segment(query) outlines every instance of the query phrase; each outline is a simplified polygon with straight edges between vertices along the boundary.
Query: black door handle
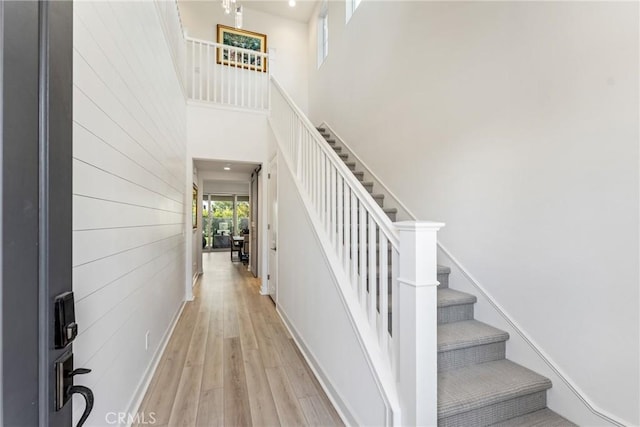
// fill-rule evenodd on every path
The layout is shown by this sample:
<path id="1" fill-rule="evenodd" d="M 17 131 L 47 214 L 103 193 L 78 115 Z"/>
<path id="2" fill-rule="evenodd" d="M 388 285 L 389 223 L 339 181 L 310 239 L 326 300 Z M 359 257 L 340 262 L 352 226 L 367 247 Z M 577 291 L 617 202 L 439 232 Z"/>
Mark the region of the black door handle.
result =
<path id="1" fill-rule="evenodd" d="M 81 368 L 70 370 L 64 372 L 65 381 L 64 382 L 65 386 L 64 393 L 64 402 L 65 402 L 71 399 L 73 394 L 79 394 L 85 399 L 85 408 L 78 422 L 77 427 L 82 427 L 92 411 L 94 404 L 94 396 L 92 390 L 85 386 L 77 385 L 73 385 L 73 377 L 77 375 L 82 375 L 90 373 L 92 369 Z M 67 360 L 70 361 L 69 368 L 72 369 L 73 358 L 71 354 Z"/>
<path id="2" fill-rule="evenodd" d="M 93 408 L 94 402 L 94 396 L 92 390 L 85 386 L 77 385 L 73 385 L 68 388 L 67 391 L 68 396 L 70 397 L 74 394 L 80 394 L 84 398 L 85 402 L 85 408 L 80 418 L 76 427 L 82 427 L 86 421 Z"/>

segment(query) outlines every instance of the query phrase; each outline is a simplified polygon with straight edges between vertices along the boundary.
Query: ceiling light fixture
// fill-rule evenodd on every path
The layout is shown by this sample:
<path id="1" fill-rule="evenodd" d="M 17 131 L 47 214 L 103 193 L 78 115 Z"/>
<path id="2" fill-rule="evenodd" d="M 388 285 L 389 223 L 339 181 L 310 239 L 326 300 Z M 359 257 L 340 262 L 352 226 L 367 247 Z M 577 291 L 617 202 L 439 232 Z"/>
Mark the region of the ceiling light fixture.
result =
<path id="1" fill-rule="evenodd" d="M 235 10 L 235 27 L 239 29 L 242 28 L 243 22 L 243 7 L 241 6 L 237 6 Z"/>
<path id="2" fill-rule="evenodd" d="M 296 1 L 294 0 L 289 0 L 288 4 L 289 4 L 290 7 L 295 7 L 296 3 Z"/>
<path id="3" fill-rule="evenodd" d="M 226 171 L 230 171 L 232 169 L 228 166 L 225 166 L 223 169 Z"/>
<path id="4" fill-rule="evenodd" d="M 233 10 L 235 17 L 235 27 L 239 29 L 243 27 L 243 7 L 238 4 L 238 0 L 221 0 L 221 4 L 225 14 L 230 15 Z M 295 5 L 295 0 L 290 0 L 293 1 Z"/>

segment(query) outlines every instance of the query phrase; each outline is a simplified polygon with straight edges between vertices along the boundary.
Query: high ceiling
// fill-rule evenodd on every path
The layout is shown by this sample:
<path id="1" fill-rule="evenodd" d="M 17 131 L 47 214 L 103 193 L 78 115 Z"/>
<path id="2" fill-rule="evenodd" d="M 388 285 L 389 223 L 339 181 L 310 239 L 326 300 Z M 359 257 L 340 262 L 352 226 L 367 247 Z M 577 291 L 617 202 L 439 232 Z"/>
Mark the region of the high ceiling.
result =
<path id="1" fill-rule="evenodd" d="M 258 0 L 244 1 L 240 0 L 241 4 L 248 9 L 256 10 L 283 17 L 305 23 L 308 22 L 318 1 L 316 0 L 296 0 L 296 4 L 293 8 L 288 5 L 288 0 Z"/>

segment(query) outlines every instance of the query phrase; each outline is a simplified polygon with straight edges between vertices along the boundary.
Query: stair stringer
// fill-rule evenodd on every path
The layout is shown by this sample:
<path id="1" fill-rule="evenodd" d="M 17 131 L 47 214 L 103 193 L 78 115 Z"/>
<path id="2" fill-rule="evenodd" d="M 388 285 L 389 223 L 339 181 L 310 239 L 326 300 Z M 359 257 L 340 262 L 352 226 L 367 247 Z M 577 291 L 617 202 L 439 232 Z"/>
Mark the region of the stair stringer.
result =
<path id="1" fill-rule="evenodd" d="M 438 241 L 438 263 L 452 267 L 451 278 L 456 289 L 475 294 L 478 298 L 476 318 L 506 331 L 511 336 L 507 350 L 510 359 L 551 379 L 554 385 L 548 394 L 548 406 L 553 410 L 557 410 L 580 425 L 605 425 L 621 427 L 632 424 L 609 413 L 595 404 L 580 388 L 550 357 L 539 345 L 502 306 L 451 252 Z M 379 192 L 385 195 L 385 203 L 398 209 L 398 218 L 405 220 L 416 220 L 416 215 L 396 196 L 338 134 L 325 121 L 320 126 L 326 129 L 332 137 L 356 163 L 356 169 L 364 171 L 366 179 L 373 182 Z"/>
<path id="2" fill-rule="evenodd" d="M 385 406 L 384 419 L 379 420 L 378 425 L 397 426 L 401 425 L 401 413 L 396 383 L 390 366 L 378 344 L 376 333 L 371 327 L 366 316 L 361 307 L 356 293 L 349 285 L 349 279 L 329 242 L 329 238 L 324 228 L 302 186 L 295 177 L 295 171 L 286 155 L 282 153 L 279 136 L 273 124 L 271 127 L 278 142 L 278 163 L 286 167 L 280 167 L 278 181 L 279 192 L 278 208 L 279 212 L 278 225 L 279 257 L 283 256 L 287 243 L 282 239 L 283 228 L 288 226 L 282 217 L 286 210 L 283 206 L 283 194 L 287 194 L 288 203 L 297 201 L 303 205 L 304 217 L 315 242 L 305 241 L 305 245 L 316 244 L 339 298 L 342 307 L 356 338 L 378 392 Z M 341 413 L 346 424 L 360 425 L 371 424 L 362 419 L 354 409 L 348 392 L 336 385 L 335 372 L 332 372 L 318 355 L 311 338 L 296 321 L 295 316 L 290 313 L 291 306 L 287 307 L 281 305 L 278 291 L 278 311 L 289 329 L 299 348 L 322 382 L 325 390 Z M 288 261 L 297 263 L 307 261 L 311 265 L 297 267 L 312 270 L 318 267 L 318 259 L 303 260 L 305 257 L 298 256 Z M 278 288 L 288 264 L 279 262 Z M 281 191 L 281 186 L 293 186 L 293 191 Z"/>

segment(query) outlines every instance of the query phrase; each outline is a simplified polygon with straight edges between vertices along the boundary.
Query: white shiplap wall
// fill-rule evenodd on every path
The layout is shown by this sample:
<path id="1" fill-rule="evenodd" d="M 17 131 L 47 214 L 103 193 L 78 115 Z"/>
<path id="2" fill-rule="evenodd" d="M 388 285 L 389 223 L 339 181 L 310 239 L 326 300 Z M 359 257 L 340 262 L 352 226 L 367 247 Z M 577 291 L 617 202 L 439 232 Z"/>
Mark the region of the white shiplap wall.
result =
<path id="1" fill-rule="evenodd" d="M 153 359 L 184 298 L 185 256 L 185 197 L 186 117 L 185 102 L 154 2 L 77 1 L 74 5 L 74 106 L 73 285 L 80 333 L 74 344 L 76 367 L 92 368 L 91 374 L 77 378 L 76 382 L 90 386 L 97 397 L 89 425 L 108 425 L 106 414 L 130 410 Z M 74 416 L 76 421 L 85 405 L 82 400 L 74 400 Z M 145 350 L 145 334 L 149 331 L 149 348 Z"/>

